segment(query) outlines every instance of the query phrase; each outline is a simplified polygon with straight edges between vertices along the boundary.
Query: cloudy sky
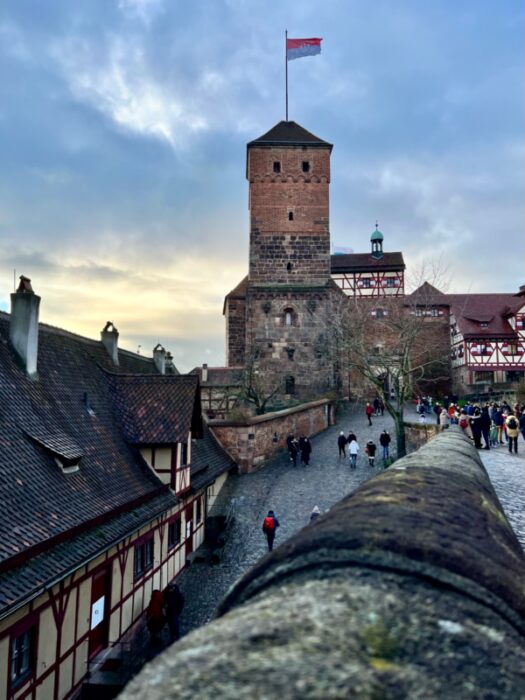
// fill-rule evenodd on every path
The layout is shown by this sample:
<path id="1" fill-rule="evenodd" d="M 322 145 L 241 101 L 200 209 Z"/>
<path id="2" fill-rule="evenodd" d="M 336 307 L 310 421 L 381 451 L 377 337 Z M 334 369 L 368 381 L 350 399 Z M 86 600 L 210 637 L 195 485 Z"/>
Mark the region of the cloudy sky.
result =
<path id="1" fill-rule="evenodd" d="M 3 0 L 0 13 L 0 308 L 8 309 L 14 271 L 29 276 L 42 299 L 40 320 L 96 338 L 108 318 L 120 329 L 122 346 L 149 354 L 158 340 L 171 350 L 183 372 L 202 362 L 224 364 L 223 297 L 247 272 L 248 222 L 245 144 L 284 118 L 284 29 L 293 37 L 323 37 L 322 55 L 290 62 L 290 117 L 332 144 L 331 243 L 367 252 L 376 217 L 385 236 L 385 250 L 402 250 L 409 269 L 440 258 L 450 277 L 449 291 L 514 292 L 525 282 L 523 49 L 524 11 L 522 0 L 324 0 L 45 0 Z"/>

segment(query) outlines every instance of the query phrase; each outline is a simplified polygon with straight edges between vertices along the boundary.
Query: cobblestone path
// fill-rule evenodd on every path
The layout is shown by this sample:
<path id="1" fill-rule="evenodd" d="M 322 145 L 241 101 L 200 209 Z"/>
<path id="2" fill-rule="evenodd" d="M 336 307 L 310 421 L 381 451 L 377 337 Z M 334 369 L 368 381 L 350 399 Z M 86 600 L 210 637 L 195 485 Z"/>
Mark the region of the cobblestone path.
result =
<path id="1" fill-rule="evenodd" d="M 220 495 L 221 501 L 233 500 L 235 520 L 229 532 L 219 565 L 196 561 L 178 577 L 178 582 L 187 599 L 181 622 L 182 629 L 186 633 L 210 620 L 217 605 L 230 586 L 262 556 L 267 552 L 266 540 L 261 529 L 263 519 L 269 508 L 274 510 L 280 522 L 275 541 L 276 547 L 307 524 L 312 509 L 316 504 L 324 512 L 370 477 L 382 470 L 381 449 L 379 445 L 379 434 L 386 428 L 392 434 L 393 422 L 389 415 L 372 418 L 373 424 L 370 428 L 363 409 L 348 410 L 338 415 L 338 424 L 311 438 L 312 454 L 309 467 L 293 466 L 287 453 L 279 453 L 257 472 L 229 478 Z M 356 469 L 350 469 L 349 458 L 338 460 L 337 436 L 342 429 L 347 435 L 350 428 L 355 432 L 360 448 Z M 370 468 L 363 449 L 370 438 L 377 443 L 376 467 Z"/>
<path id="2" fill-rule="evenodd" d="M 181 574 L 178 581 L 186 597 L 186 604 L 182 617 L 182 629 L 185 634 L 210 620 L 218 603 L 231 585 L 267 551 L 266 541 L 261 530 L 262 520 L 270 507 L 274 510 L 281 524 L 277 532 L 275 546 L 280 544 L 308 523 L 311 510 L 315 504 L 324 512 L 370 477 L 382 470 L 381 450 L 378 438 L 383 429 L 389 430 L 394 442 L 393 423 L 389 415 L 373 418 L 373 426 L 369 428 L 363 408 L 350 409 L 338 415 L 338 424 L 311 439 L 313 451 L 309 467 L 292 467 L 287 454 L 282 453 L 276 456 L 257 472 L 229 478 L 219 498 L 226 503 L 233 499 L 235 516 L 219 565 L 196 561 Z M 506 514 L 525 550 L 525 443 L 520 435 L 518 448 L 521 452 L 518 456 L 510 455 L 505 445 L 489 451 L 481 450 L 480 454 Z M 361 449 L 356 470 L 350 470 L 348 458 L 339 461 L 336 441 L 341 429 L 347 434 L 350 428 L 355 432 Z M 376 460 L 376 467 L 370 469 L 364 450 L 366 442 L 371 438 L 377 443 L 379 456 Z M 409 407 L 405 416 L 407 420 L 418 420 L 415 412 Z"/>

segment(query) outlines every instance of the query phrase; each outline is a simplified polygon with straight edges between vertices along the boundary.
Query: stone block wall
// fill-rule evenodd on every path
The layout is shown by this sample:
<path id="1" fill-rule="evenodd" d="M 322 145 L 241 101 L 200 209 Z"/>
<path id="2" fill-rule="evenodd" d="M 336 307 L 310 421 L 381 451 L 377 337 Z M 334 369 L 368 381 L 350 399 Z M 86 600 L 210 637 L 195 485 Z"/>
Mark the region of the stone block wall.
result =
<path id="1" fill-rule="evenodd" d="M 419 424 L 405 423 L 405 429 L 407 452 L 413 452 L 417 450 L 442 432 L 441 428 L 436 424 Z"/>
<path id="2" fill-rule="evenodd" d="M 223 421 L 215 420 L 209 421 L 209 426 L 220 443 L 238 464 L 241 474 L 253 471 L 276 452 L 286 447 L 286 438 L 291 433 L 297 436 L 304 435 L 310 437 L 320 432 L 335 422 L 335 407 L 332 401 L 324 399 L 288 409 L 255 417 L 242 422 Z"/>
<path id="3" fill-rule="evenodd" d="M 226 363 L 228 367 L 239 366 L 244 366 L 245 360 L 246 338 L 246 303 L 245 299 L 239 298 L 227 298 L 225 306 L 226 334 Z"/>

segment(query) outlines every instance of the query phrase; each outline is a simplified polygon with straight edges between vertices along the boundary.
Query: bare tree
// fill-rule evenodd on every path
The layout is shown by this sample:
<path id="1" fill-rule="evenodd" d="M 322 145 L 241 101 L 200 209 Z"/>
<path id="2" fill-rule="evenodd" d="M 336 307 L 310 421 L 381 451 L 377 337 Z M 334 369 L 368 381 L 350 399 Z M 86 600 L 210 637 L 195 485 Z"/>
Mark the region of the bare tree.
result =
<path id="1" fill-rule="evenodd" d="M 259 355 L 257 348 L 255 348 L 247 359 L 244 369 L 241 390 L 239 396 L 240 400 L 253 405 L 257 416 L 265 413 L 268 403 L 282 390 L 281 379 L 273 374 L 262 371 L 258 361 Z"/>
<path id="2" fill-rule="evenodd" d="M 375 390 L 394 420 L 396 436 L 398 458 L 406 455 L 406 444 L 404 420 L 404 405 L 415 393 L 428 391 L 428 387 L 450 379 L 450 348 L 447 297 L 429 282 L 423 282 L 412 294 L 404 296 L 385 296 L 373 298 L 348 298 L 339 303 L 339 309 L 332 314 L 336 343 L 342 353 L 342 364 L 348 369 L 351 385 L 357 379 L 363 390 Z"/>

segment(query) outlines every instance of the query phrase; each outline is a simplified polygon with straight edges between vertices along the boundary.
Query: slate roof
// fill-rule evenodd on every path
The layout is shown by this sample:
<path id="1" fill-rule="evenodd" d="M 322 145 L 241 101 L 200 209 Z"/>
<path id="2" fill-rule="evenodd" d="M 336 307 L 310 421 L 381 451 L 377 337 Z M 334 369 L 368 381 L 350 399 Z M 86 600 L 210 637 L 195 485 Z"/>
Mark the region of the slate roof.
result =
<path id="1" fill-rule="evenodd" d="M 332 144 L 328 143 L 305 129 L 294 121 L 286 121 L 282 120 L 263 135 L 247 144 L 248 149 L 252 147 L 277 146 L 289 145 L 296 146 L 323 147 L 332 149 Z"/>
<path id="2" fill-rule="evenodd" d="M 405 266 L 402 253 L 400 252 L 385 252 L 381 258 L 375 258 L 369 253 L 358 253 L 331 255 L 331 273 L 360 272 L 379 270 L 398 271 L 404 270 Z"/>
<path id="3" fill-rule="evenodd" d="M 189 386 L 195 395 L 194 406 L 199 406 L 197 379 L 153 374 L 156 370 L 153 362 L 131 353 L 119 353 L 119 368 L 113 365 L 102 343 L 41 324 L 39 330 L 38 380 L 28 379 L 9 345 L 9 315 L 0 312 L 0 497 L 2 504 L 2 516 L 0 520 L 0 572 L 12 567 L 67 538 L 68 560 L 83 558 L 85 553 L 77 548 L 77 536 L 97 519 L 100 523 L 111 520 L 121 509 L 156 498 L 162 485 L 121 428 L 118 401 L 114 401 L 115 389 L 132 383 L 126 376 L 118 377 L 119 373 L 136 370 L 147 373 L 148 397 L 155 385 L 171 410 L 175 401 L 166 398 L 166 387 L 170 384 L 175 394 L 180 384 L 185 387 L 180 404 L 185 409 L 189 402 Z M 56 453 L 75 460 L 80 453 L 80 470 L 66 475 L 55 462 Z M 152 410 L 149 403 L 144 414 L 148 439 L 154 437 L 151 426 Z M 176 497 L 171 493 L 166 497 L 171 504 L 177 503 Z M 164 424 L 160 436 L 165 436 L 167 429 Z"/>
<path id="4" fill-rule="evenodd" d="M 496 337 L 512 339 L 517 338 L 517 334 L 507 320 L 508 315 L 517 312 L 524 304 L 523 299 L 513 294 L 495 293 L 497 294 L 447 294 L 446 297 L 457 323 L 458 329 L 465 338 L 483 338 Z M 488 323 L 486 328 L 481 328 L 480 323 Z"/>
<path id="5" fill-rule="evenodd" d="M 191 485 L 193 491 L 197 491 L 211 483 L 222 474 L 236 465 L 233 460 L 218 443 L 211 430 L 205 425 L 202 439 L 193 441 L 192 446 Z"/>
<path id="6" fill-rule="evenodd" d="M 121 427 L 128 442 L 132 444 L 169 444 L 186 441 L 190 428 L 197 437 L 202 433 L 200 399 L 198 389 L 199 380 L 197 375 L 162 376 L 116 375 L 110 378 L 110 384 Z"/>

